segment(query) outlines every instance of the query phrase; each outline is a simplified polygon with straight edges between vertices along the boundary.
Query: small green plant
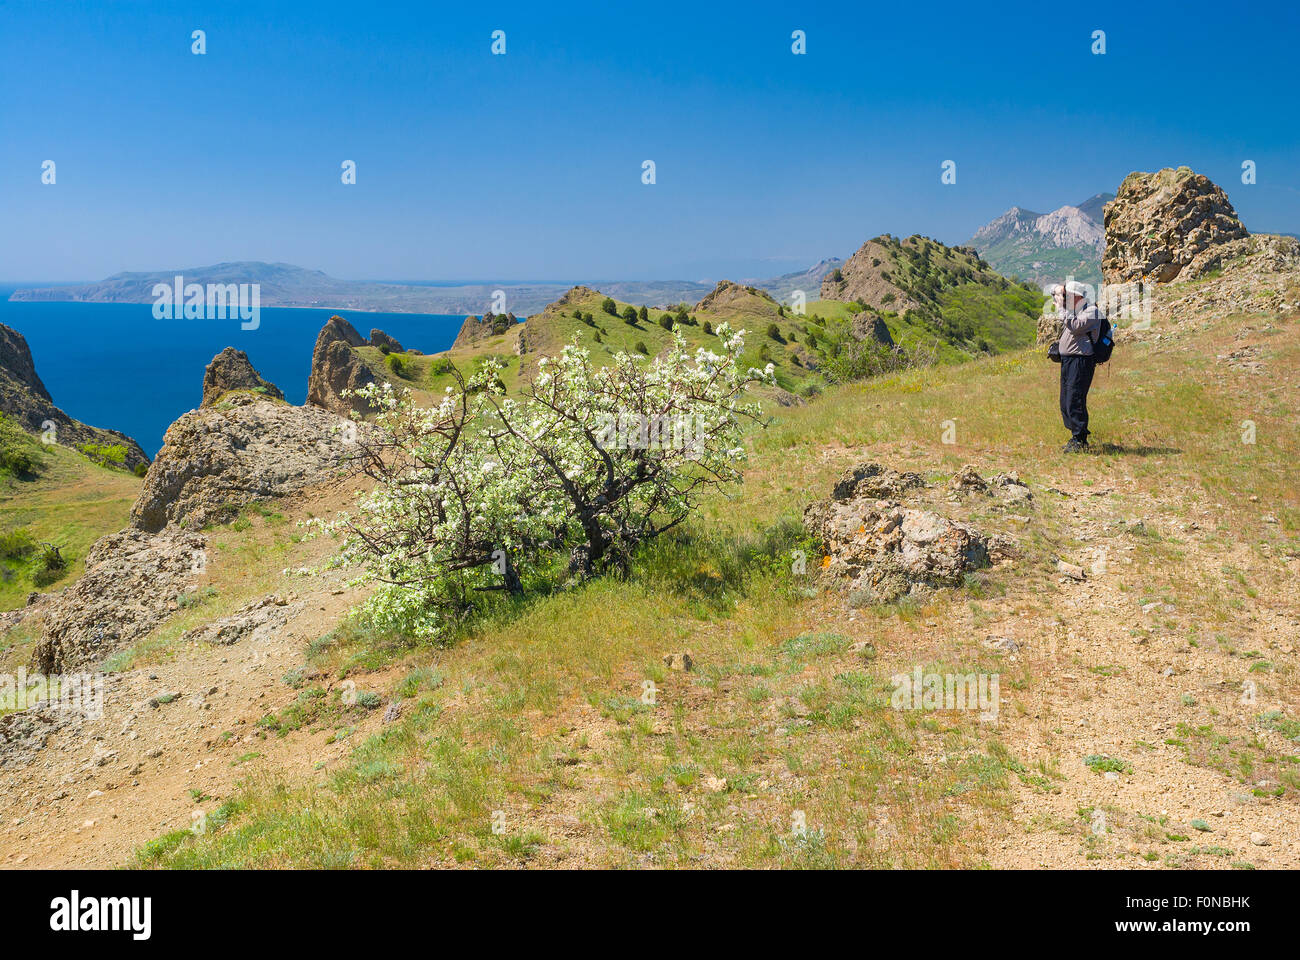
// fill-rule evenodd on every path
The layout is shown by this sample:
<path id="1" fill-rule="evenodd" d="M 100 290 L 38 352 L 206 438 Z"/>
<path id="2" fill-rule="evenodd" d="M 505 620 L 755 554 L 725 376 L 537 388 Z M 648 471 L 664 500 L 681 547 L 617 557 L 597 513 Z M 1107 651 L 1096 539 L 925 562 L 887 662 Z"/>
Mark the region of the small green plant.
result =
<path id="1" fill-rule="evenodd" d="M 0 534 L 0 558 L 13 561 L 26 559 L 34 553 L 38 545 L 26 528 L 19 528 Z"/>
<path id="2" fill-rule="evenodd" d="M 1113 772 L 1122 773 L 1131 771 L 1130 766 L 1124 760 L 1103 755 L 1089 755 L 1083 759 L 1084 764 L 1097 773 Z"/>
<path id="3" fill-rule="evenodd" d="M 0 473 L 18 477 L 28 477 L 36 475 L 40 470 L 47 452 L 43 446 L 16 423 L 0 413 Z"/>
<path id="4" fill-rule="evenodd" d="M 395 375 L 404 379 L 412 379 L 414 376 L 414 366 L 410 358 L 400 354 L 391 353 L 386 356 L 385 361 L 387 368 Z"/>

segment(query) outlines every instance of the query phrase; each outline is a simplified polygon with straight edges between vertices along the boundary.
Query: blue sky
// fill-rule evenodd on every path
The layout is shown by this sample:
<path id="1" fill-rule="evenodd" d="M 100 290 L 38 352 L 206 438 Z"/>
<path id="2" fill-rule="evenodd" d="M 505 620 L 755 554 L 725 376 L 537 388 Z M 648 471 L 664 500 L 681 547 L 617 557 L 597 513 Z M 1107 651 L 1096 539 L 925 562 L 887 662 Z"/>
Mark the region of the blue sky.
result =
<path id="1" fill-rule="evenodd" d="M 1222 184 L 1252 231 L 1300 231 L 1300 151 L 1293 70 L 1300 19 L 1294 4 L 973 4 L 496 4 L 35 2 L 0 1 L 0 280 L 71 280 L 240 259 L 285 260 L 348 278 L 503 281 L 761 276 L 801 268 L 827 255 L 847 256 L 871 235 L 923 233 L 954 244 L 1012 204 L 1043 211 L 1116 187 L 1127 172 L 1185 163 Z M 194 28 L 207 31 L 207 55 L 189 52 Z M 940 184 L 940 164 L 957 161 L 957 185 Z M 357 185 L 339 183 L 343 160 L 357 162 Z M 57 185 L 41 185 L 41 162 L 57 162 Z M 794 29 L 807 31 L 807 55 L 790 53 Z M 489 53 L 495 29 L 506 30 L 507 55 Z M 1240 184 L 1244 159 L 1257 162 L 1257 184 Z M 641 184 L 641 163 L 656 162 L 657 184 Z M 1106 30 L 1106 55 L 1089 52 L 1096 29 Z"/>

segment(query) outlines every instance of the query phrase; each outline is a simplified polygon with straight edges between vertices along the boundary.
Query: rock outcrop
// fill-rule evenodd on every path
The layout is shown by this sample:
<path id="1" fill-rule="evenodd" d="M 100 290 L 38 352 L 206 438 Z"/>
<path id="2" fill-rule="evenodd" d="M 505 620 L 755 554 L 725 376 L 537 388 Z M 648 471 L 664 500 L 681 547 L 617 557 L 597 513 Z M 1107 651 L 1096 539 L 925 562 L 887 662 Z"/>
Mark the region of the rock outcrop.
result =
<path id="1" fill-rule="evenodd" d="M 854 337 L 861 341 L 871 341 L 887 347 L 893 347 L 894 343 L 888 327 L 883 318 L 876 314 L 864 311 L 854 316 L 851 323 L 851 330 Z"/>
<path id="2" fill-rule="evenodd" d="M 30 348 L 22 334 L 0 323 L 0 412 L 28 431 L 50 435 L 58 443 L 84 450 L 89 443 L 100 448 L 122 447 L 122 463 L 92 452 L 92 458 L 108 465 L 134 469 L 139 465 L 148 465 L 149 459 L 137 442 L 119 431 L 97 428 L 76 420 L 54 405 L 52 398 L 36 371 Z"/>
<path id="3" fill-rule="evenodd" d="M 495 315 L 488 313 L 480 317 L 470 315 L 465 317 L 452 349 L 459 349 L 473 346 L 488 339 L 508 333 L 519 322 L 513 314 Z M 564 298 L 558 303 L 565 303 Z"/>
<path id="4" fill-rule="evenodd" d="M 228 346 L 212 360 L 205 370 L 201 407 L 207 407 L 214 404 L 230 391 L 237 390 L 259 394 L 275 400 L 283 400 L 284 396 L 280 389 L 260 376 L 251 363 L 246 353 Z"/>
<path id="5" fill-rule="evenodd" d="M 277 595 L 271 595 L 248 604 L 229 616 L 218 619 L 198 629 L 187 631 L 182 638 L 186 641 L 196 640 L 220 646 L 228 646 L 239 642 L 262 639 L 284 625 L 286 621 L 303 609 L 304 604 L 300 602 L 290 604 L 288 600 Z"/>
<path id="6" fill-rule="evenodd" d="M 99 539 L 86 556 L 86 573 L 54 600 L 45 615 L 44 631 L 33 652 L 32 667 L 45 674 L 63 673 L 98 661 L 142 638 L 177 609 L 182 595 L 193 587 L 204 564 L 206 538 L 199 534 L 175 530 L 158 537 L 130 529 Z"/>
<path id="7" fill-rule="evenodd" d="M 401 353 L 406 352 L 400 342 L 383 331 L 376 328 L 371 330 L 369 339 L 370 345 L 375 346 L 385 353 Z"/>
<path id="8" fill-rule="evenodd" d="M 954 521 L 920 505 L 909 505 L 901 499 L 911 491 L 923 489 L 924 481 L 917 474 L 896 472 L 874 463 L 864 463 L 846 472 L 835 485 L 830 499 L 809 504 L 804 513 L 804 525 L 823 547 L 822 575 L 848 591 L 852 606 L 893 601 L 915 591 L 960 584 L 965 575 L 1010 552 L 1010 544 L 996 537 L 987 537 L 966 524 Z"/>
<path id="9" fill-rule="evenodd" d="M 1158 283 L 1194 279 L 1220 265 L 1223 244 L 1249 236 L 1224 191 L 1204 176 L 1185 167 L 1148 173 L 1135 172 L 1126 177 L 1115 199 L 1105 206 L 1106 245 L 1102 265 L 1107 284 L 1142 280 Z"/>
<path id="10" fill-rule="evenodd" d="M 314 407 L 295 407 L 248 394 L 234 393 L 219 407 L 207 407 L 185 414 L 167 430 L 163 447 L 147 473 L 140 496 L 131 511 L 131 525 L 138 530 L 156 532 L 170 525 L 197 527 L 229 519 L 242 506 L 253 501 L 282 497 L 329 478 L 345 453 L 348 439 L 346 421 L 336 414 Z"/>
<path id="11" fill-rule="evenodd" d="M 322 408 L 339 415 L 348 417 L 364 415 L 370 408 L 365 401 L 354 397 L 343 398 L 344 391 L 358 390 L 379 380 L 355 349 L 369 344 L 343 317 L 332 316 L 320 332 L 314 348 L 306 401 L 307 405 Z"/>

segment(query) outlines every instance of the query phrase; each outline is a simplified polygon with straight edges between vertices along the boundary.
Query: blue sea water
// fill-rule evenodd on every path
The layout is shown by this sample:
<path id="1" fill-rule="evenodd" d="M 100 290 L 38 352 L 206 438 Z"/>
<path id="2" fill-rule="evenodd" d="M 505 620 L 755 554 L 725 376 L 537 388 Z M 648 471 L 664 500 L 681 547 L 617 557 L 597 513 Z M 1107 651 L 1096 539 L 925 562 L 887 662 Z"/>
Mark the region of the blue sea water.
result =
<path id="1" fill-rule="evenodd" d="M 395 314 L 312 308 L 261 308 L 259 329 L 242 331 L 239 320 L 155 320 L 152 305 L 8 301 L 15 285 L 0 286 L 0 321 L 24 335 L 31 349 L 37 371 L 58 406 L 73 417 L 91 425 L 119 430 L 135 438 L 152 458 L 159 449 L 167 427 L 182 414 L 199 406 L 205 367 L 227 345 L 244 350 L 263 377 L 277 385 L 292 404 L 304 403 L 314 341 L 327 318 L 338 313 L 366 336 L 376 327 L 397 338 L 405 347 L 432 353 L 451 347 L 464 315 Z"/>

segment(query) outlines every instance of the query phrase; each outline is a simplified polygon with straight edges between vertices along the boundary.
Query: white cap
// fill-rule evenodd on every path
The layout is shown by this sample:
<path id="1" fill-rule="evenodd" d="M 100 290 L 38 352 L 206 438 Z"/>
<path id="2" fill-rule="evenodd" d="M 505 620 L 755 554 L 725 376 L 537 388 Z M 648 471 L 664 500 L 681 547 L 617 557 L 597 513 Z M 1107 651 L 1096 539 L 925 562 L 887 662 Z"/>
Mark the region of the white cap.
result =
<path id="1" fill-rule="evenodd" d="M 1065 285 L 1065 290 L 1074 296 L 1088 299 L 1090 289 L 1088 285 L 1078 281 L 1070 280 Z"/>

